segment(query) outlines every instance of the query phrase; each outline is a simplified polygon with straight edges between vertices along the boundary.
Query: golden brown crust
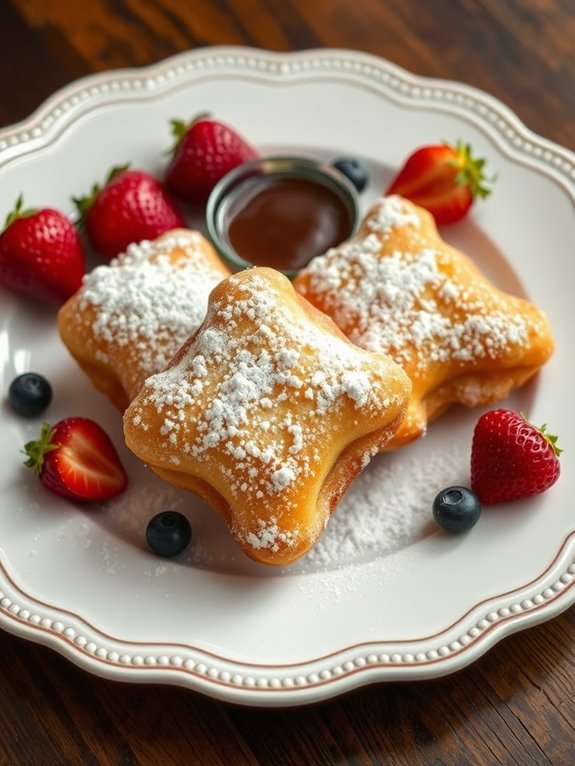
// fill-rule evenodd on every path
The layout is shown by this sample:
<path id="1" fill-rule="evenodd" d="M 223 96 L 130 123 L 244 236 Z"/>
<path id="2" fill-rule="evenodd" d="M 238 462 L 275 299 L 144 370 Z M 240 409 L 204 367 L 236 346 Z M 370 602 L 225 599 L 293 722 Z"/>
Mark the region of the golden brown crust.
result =
<path id="1" fill-rule="evenodd" d="M 123 416 L 126 444 L 166 480 L 201 494 L 225 519 L 231 532 L 246 554 L 259 562 L 284 566 L 300 558 L 316 542 L 337 502 L 369 458 L 391 438 L 403 416 L 411 385 L 405 373 L 388 357 L 363 351 L 349 342 L 328 318 L 295 293 L 289 281 L 277 271 L 258 267 L 227 278 L 212 293 L 206 318 L 196 334 L 183 346 L 166 371 L 149 379 Z"/>
<path id="2" fill-rule="evenodd" d="M 398 447 L 424 434 L 428 423 L 444 412 L 451 403 L 458 402 L 467 406 L 483 406 L 505 398 L 512 389 L 522 385 L 534 375 L 553 353 L 553 340 L 548 320 L 540 309 L 526 300 L 507 294 L 495 287 L 466 255 L 442 241 L 431 214 L 400 197 L 386 197 L 376 202 L 363 221 L 358 235 L 351 241 L 314 260 L 294 281 L 295 288 L 318 308 L 331 316 L 348 338 L 363 348 L 390 354 L 406 371 L 414 385 L 406 417 L 387 449 Z"/>
<path id="3" fill-rule="evenodd" d="M 83 286 L 59 311 L 58 328 L 63 342 L 97 389 L 102 391 L 122 412 L 141 388 L 146 377 L 164 368 L 181 344 L 199 325 L 203 319 L 209 293 L 215 284 L 230 273 L 220 260 L 212 247 L 202 235 L 192 230 L 178 229 L 164 234 L 154 241 L 131 246 L 128 251 L 110 264 L 98 267 L 85 278 Z"/>

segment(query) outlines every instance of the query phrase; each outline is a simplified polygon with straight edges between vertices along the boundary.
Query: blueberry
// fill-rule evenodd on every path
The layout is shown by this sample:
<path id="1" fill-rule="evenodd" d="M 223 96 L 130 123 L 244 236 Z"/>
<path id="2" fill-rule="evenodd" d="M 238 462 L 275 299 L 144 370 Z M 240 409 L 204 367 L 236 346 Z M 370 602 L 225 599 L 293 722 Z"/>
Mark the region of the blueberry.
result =
<path id="1" fill-rule="evenodd" d="M 453 486 L 441 490 L 434 500 L 433 507 L 433 514 L 438 524 L 446 530 L 452 533 L 462 533 L 472 528 L 478 520 L 481 512 L 481 504 L 474 492 L 464 486 Z"/>
<path id="2" fill-rule="evenodd" d="M 163 511 L 154 516 L 149 522 L 146 529 L 146 537 L 148 544 L 153 551 L 159 555 L 166 557 L 176 556 L 184 551 L 191 541 L 192 532 L 190 524 L 186 517 L 176 511 Z"/>
<path id="3" fill-rule="evenodd" d="M 33 372 L 27 372 L 18 376 L 11 382 L 8 392 L 8 398 L 11 405 L 14 410 L 21 415 L 28 417 L 33 417 L 42 413 L 48 406 L 52 399 L 52 390 L 50 384 L 41 374 Z"/>
<path id="4" fill-rule="evenodd" d="M 343 157 L 332 162 L 332 166 L 348 178 L 356 188 L 358 192 L 362 192 L 367 186 L 369 179 L 368 171 L 365 165 L 358 159 L 350 157 Z"/>

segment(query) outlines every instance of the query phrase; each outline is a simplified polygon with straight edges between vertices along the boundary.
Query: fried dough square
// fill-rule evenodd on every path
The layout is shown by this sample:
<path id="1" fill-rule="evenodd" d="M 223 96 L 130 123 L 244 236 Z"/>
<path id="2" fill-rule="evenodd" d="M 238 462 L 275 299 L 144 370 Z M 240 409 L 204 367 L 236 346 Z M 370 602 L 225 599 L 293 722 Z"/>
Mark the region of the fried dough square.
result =
<path id="1" fill-rule="evenodd" d="M 411 388 L 407 374 L 387 356 L 368 352 L 350 343 L 331 320 L 298 295 L 287 278 L 271 268 L 252 268 L 227 278 L 212 291 L 205 321 L 174 358 L 166 370 L 148 379 L 123 416 L 126 445 L 166 481 L 199 494 L 223 516 L 232 534 L 247 555 L 258 561 L 274 565 L 290 564 L 306 553 L 318 538 L 342 495 L 373 454 L 384 447 L 402 421 Z"/>
<path id="2" fill-rule="evenodd" d="M 501 291 L 486 278 L 470 258 L 444 241 L 439 234 L 431 214 L 397 195 L 379 198 L 366 215 L 358 233 L 353 239 L 312 260 L 294 281 L 295 289 L 321 311 L 329 315 L 352 342 L 367 350 L 390 355 L 406 372 L 412 381 L 413 389 L 406 417 L 386 449 L 395 449 L 425 434 L 428 424 L 455 402 L 471 407 L 487 405 L 505 398 L 511 391 L 531 379 L 552 354 L 554 345 L 549 321 L 543 311 L 528 301 Z"/>
<path id="3" fill-rule="evenodd" d="M 181 345 L 200 325 L 205 315 L 209 293 L 216 284 L 230 274 L 209 242 L 196 230 L 178 229 L 167 232 L 155 240 L 131 245 L 125 253 L 105 265 L 98 266 L 85 277 L 82 287 L 60 310 L 58 318 L 59 333 L 65 345 L 98 389 L 104 392 L 115 405 L 123 411 L 142 386 L 147 377 L 164 369 Z"/>

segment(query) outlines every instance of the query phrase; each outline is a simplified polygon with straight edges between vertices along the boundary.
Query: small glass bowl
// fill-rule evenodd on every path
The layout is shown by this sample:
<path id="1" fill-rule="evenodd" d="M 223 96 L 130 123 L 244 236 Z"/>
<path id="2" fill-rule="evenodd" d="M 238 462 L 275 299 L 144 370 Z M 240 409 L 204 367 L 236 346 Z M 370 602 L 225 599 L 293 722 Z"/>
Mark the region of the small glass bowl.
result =
<path id="1" fill-rule="evenodd" d="M 347 177 L 328 164 L 310 158 L 293 156 L 269 156 L 250 161 L 239 166 L 222 178 L 213 189 L 208 200 L 206 211 L 206 219 L 208 234 L 214 246 L 228 266 L 235 272 L 257 265 L 265 265 L 279 270 L 292 279 L 305 264 L 295 268 L 281 268 L 273 262 L 273 252 L 268 263 L 253 263 L 241 256 L 233 247 L 228 236 L 228 229 L 234 213 L 250 195 L 253 196 L 255 186 L 261 179 L 299 179 L 316 183 L 332 194 L 346 214 L 349 222 L 344 235 L 339 242 L 332 242 L 332 247 L 349 238 L 356 232 L 359 222 L 359 204 L 357 190 Z M 322 253 L 315 252 L 310 254 L 309 260 Z"/>

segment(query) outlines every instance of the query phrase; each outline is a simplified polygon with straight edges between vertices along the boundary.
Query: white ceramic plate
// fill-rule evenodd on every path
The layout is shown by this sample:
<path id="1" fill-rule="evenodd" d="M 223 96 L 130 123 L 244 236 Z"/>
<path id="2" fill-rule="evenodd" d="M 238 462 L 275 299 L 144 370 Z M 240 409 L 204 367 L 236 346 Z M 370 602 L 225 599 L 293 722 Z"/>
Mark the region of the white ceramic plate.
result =
<path id="1" fill-rule="evenodd" d="M 208 110 L 234 125 L 263 150 L 287 149 L 330 159 L 345 154 L 360 156 L 369 164 L 372 179 L 363 204 L 374 198 L 414 147 L 432 141 L 464 139 L 486 158 L 497 179 L 492 198 L 476 206 L 472 218 L 445 231 L 446 238 L 467 251 L 502 288 L 527 295 L 548 312 L 556 334 L 557 352 L 538 379 L 507 403 L 562 432 L 562 478 L 551 491 L 532 500 L 486 510 L 470 534 L 455 538 L 438 531 L 431 521 L 431 501 L 441 486 L 467 481 L 470 440 L 477 413 L 455 409 L 436 424 L 422 442 L 373 462 L 334 515 L 322 540 L 309 557 L 289 570 L 277 571 L 253 563 L 237 552 L 219 518 L 194 497 L 162 484 L 123 449 L 119 415 L 90 385 L 58 340 L 53 311 L 32 307 L 4 292 L 0 293 L 0 373 L 3 392 L 15 374 L 31 369 L 45 372 L 56 390 L 50 419 L 79 413 L 102 422 L 116 442 L 131 476 L 131 488 L 123 497 L 99 510 L 87 510 L 49 495 L 22 466 L 19 450 L 39 426 L 17 417 L 3 404 L 0 413 L 0 623 L 6 630 L 49 645 L 89 671 L 122 681 L 176 683 L 221 699 L 256 705 L 284 706 L 321 700 L 371 682 L 428 678 L 452 672 L 473 661 L 503 636 L 556 615 L 575 601 L 575 521 L 573 510 L 575 410 L 572 406 L 574 302 L 571 297 L 573 243 L 575 239 L 575 155 L 529 132 L 507 108 L 484 93 L 459 84 L 418 78 L 380 59 L 357 53 L 327 50 L 284 55 L 239 48 L 215 48 L 186 53 L 146 69 L 104 73 L 73 84 L 54 95 L 29 120 L 0 132 L 0 211 L 8 211 L 21 190 L 30 205 L 49 205 L 71 210 L 70 197 L 84 192 L 113 165 L 125 161 L 161 173 L 169 143 L 168 120 Z M 190 550 L 177 561 L 160 560 L 147 550 L 142 537 L 148 518 L 170 506 L 190 517 L 196 538 Z"/>

